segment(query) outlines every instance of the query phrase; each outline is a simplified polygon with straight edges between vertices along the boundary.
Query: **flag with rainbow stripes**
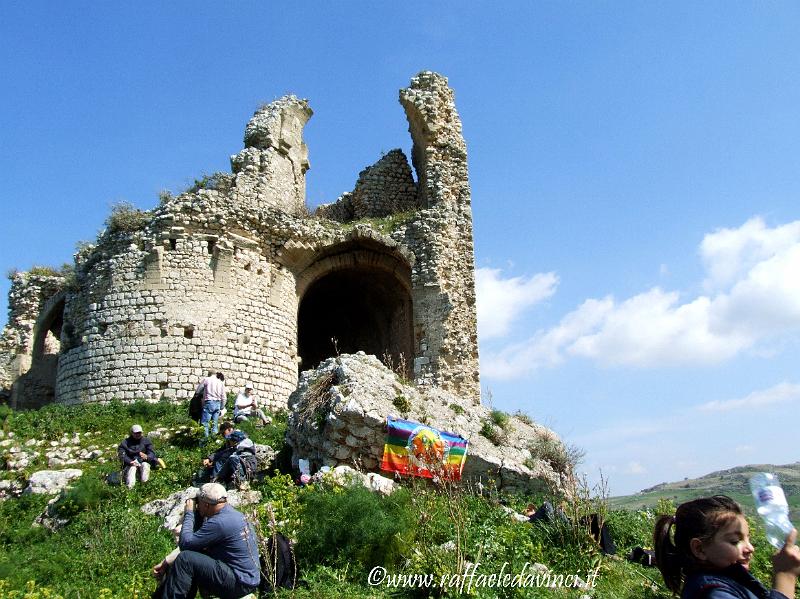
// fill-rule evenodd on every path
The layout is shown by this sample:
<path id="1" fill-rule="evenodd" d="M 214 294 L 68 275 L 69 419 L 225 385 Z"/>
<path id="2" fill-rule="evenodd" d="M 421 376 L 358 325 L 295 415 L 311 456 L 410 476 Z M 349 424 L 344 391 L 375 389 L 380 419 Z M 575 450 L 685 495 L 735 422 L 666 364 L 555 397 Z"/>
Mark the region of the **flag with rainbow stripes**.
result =
<path id="1" fill-rule="evenodd" d="M 460 436 L 419 423 L 388 416 L 387 421 L 387 434 L 381 469 L 387 471 L 430 478 L 443 477 L 454 480 L 460 480 L 467 453 L 468 441 Z"/>

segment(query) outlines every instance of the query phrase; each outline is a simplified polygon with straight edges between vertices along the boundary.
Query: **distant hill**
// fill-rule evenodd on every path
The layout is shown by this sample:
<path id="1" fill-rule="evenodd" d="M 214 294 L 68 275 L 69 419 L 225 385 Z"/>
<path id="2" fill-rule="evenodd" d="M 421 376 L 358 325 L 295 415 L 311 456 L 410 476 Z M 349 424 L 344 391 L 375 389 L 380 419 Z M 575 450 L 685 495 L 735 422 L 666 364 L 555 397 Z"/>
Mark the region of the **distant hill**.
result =
<path id="1" fill-rule="evenodd" d="M 753 503 L 749 487 L 749 478 L 756 472 L 772 472 L 777 474 L 787 497 L 790 507 L 790 517 L 796 525 L 800 526 L 800 461 L 785 465 L 757 464 L 736 467 L 711 473 L 697 478 L 668 483 L 664 482 L 631 495 L 610 498 L 609 503 L 612 509 L 621 509 L 636 510 L 654 507 L 660 499 L 670 499 L 676 504 L 699 497 L 717 494 L 726 494 L 739 502 L 748 513 L 754 514 Z"/>

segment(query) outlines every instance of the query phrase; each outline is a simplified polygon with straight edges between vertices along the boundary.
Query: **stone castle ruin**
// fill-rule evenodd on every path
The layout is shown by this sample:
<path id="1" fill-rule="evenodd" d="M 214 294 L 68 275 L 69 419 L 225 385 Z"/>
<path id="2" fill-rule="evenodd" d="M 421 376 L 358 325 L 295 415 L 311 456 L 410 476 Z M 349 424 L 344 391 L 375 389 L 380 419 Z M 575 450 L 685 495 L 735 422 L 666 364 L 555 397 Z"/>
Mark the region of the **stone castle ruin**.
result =
<path id="1" fill-rule="evenodd" d="M 163 194 L 158 208 L 144 212 L 130 207 L 114 210 L 96 244 L 79 250 L 73 268 L 60 273 L 43 269 L 13 274 L 9 300 L 9 321 L 0 338 L 0 387 L 14 407 L 141 398 L 186 399 L 209 369 L 223 371 L 230 389 L 251 381 L 270 408 L 283 408 L 298 383 L 298 373 L 340 353 L 371 353 L 421 387 L 438 387 L 475 404 L 480 404 L 472 226 L 466 149 L 452 91 L 442 75 L 422 71 L 400 95 L 413 143 L 411 166 L 401 149 L 391 151 L 361 172 L 353 190 L 309 216 L 305 199 L 305 173 L 310 167 L 302 130 L 313 113 L 306 101 L 289 95 L 259 109 L 245 127 L 244 148 L 231 158 L 232 171 L 205 178 L 180 195 Z"/>

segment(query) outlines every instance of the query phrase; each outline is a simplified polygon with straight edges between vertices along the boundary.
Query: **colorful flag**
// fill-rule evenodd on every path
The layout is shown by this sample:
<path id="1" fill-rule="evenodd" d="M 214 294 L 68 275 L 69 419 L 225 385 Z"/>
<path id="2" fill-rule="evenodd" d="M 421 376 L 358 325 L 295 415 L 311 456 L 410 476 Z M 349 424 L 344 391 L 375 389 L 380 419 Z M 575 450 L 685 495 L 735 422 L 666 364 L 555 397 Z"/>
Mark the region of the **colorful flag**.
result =
<path id="1" fill-rule="evenodd" d="M 381 467 L 382 470 L 430 478 L 441 476 L 455 480 L 460 479 L 468 448 L 468 441 L 460 436 L 418 423 L 388 416 L 387 421 L 387 435 Z"/>

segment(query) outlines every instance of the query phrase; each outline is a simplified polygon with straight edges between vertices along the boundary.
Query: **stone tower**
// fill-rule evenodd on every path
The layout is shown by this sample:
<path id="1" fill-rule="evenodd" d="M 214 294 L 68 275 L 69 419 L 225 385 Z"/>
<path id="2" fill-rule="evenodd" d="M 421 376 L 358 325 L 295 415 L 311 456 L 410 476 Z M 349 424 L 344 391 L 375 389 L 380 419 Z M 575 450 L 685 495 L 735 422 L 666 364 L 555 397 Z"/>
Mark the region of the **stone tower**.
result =
<path id="1" fill-rule="evenodd" d="M 443 76 L 423 71 L 399 94 L 411 130 L 414 174 L 403 151 L 394 149 L 361 172 L 352 190 L 308 217 L 305 202 L 305 175 L 310 163 L 301 131 L 312 114 L 307 102 L 289 95 L 258 110 L 245 128 L 244 149 L 231 158 L 232 172 L 207 177 L 179 196 L 166 195 L 153 211 L 124 210 L 113 213 L 96 244 L 76 254 L 75 272 L 64 276 L 15 275 L 9 301 L 11 319 L 0 340 L 0 384 L 18 406 L 34 406 L 46 401 L 69 403 L 141 398 L 187 398 L 207 370 L 223 371 L 230 389 L 251 381 L 262 398 L 273 408 L 283 407 L 297 383 L 298 372 L 338 352 L 373 354 L 420 385 L 437 385 L 478 404 L 479 386 L 472 225 L 465 145 L 452 91 Z"/>

